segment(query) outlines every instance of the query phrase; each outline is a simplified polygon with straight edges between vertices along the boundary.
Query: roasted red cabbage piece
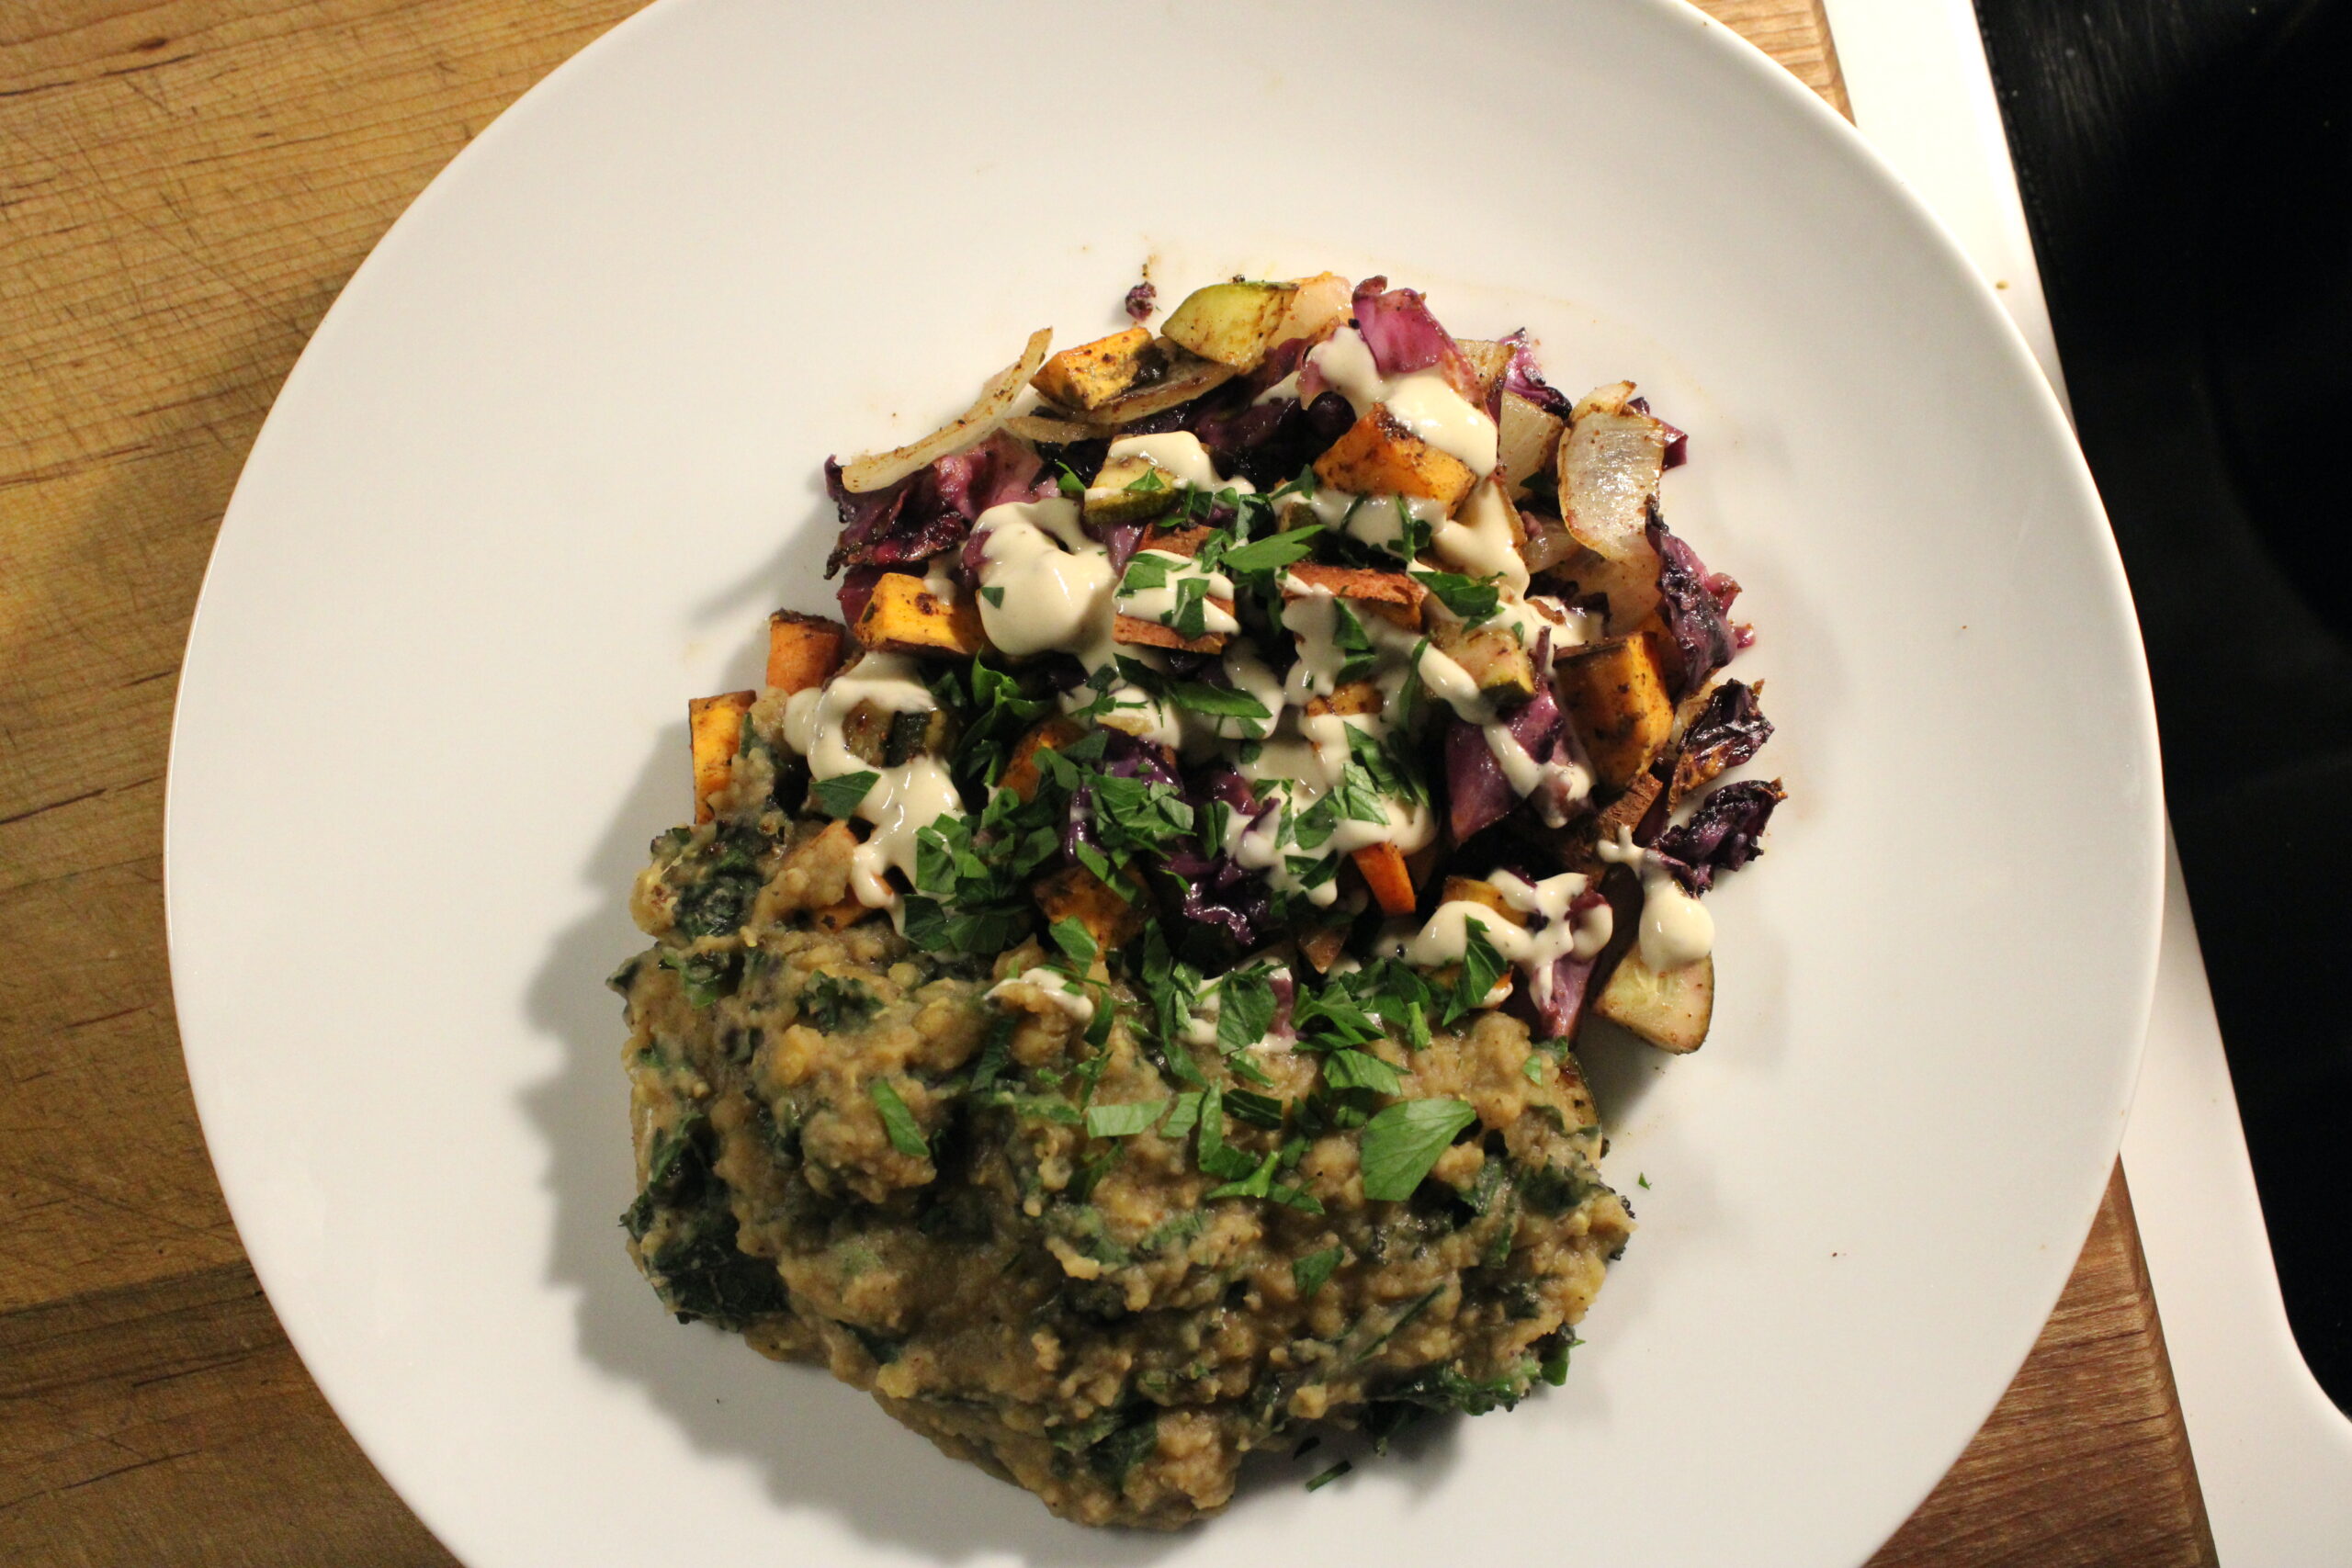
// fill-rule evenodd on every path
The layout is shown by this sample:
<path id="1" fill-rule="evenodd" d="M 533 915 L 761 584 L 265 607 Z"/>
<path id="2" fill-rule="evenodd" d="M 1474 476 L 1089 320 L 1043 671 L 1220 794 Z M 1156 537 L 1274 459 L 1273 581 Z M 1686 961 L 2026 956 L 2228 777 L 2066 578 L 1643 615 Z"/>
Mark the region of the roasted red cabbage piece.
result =
<path id="1" fill-rule="evenodd" d="M 1775 730 L 1758 705 L 1758 689 L 1736 679 L 1719 683 L 1686 730 L 1673 766 L 1672 791 L 1678 799 L 1728 770 L 1754 758 Z"/>
<path id="2" fill-rule="evenodd" d="M 1474 402 L 1484 402 L 1479 378 L 1451 334 L 1432 317 L 1421 294 L 1410 288 L 1388 289 L 1385 277 L 1376 276 L 1358 284 L 1352 299 L 1353 320 L 1382 376 L 1393 378 L 1432 367 L 1439 369 L 1455 390 Z"/>
<path id="3" fill-rule="evenodd" d="M 1740 586 L 1724 574 L 1710 574 L 1692 548 L 1668 530 L 1653 499 L 1645 525 L 1647 540 L 1659 559 L 1657 584 L 1661 598 L 1659 613 L 1680 654 L 1679 677 L 1672 689 L 1677 698 L 1701 688 L 1713 672 L 1730 661 L 1741 645 L 1726 615 Z"/>
<path id="4" fill-rule="evenodd" d="M 1511 344 L 1511 351 L 1499 389 L 1513 393 L 1545 412 L 1564 420 L 1571 416 L 1573 406 L 1571 400 L 1544 379 L 1533 355 L 1533 340 L 1523 327 L 1498 341 Z"/>
<path id="5" fill-rule="evenodd" d="M 1689 821 L 1660 832 L 1653 848 L 1680 883 L 1692 893 L 1708 892 L 1718 874 L 1738 870 L 1762 852 L 1760 840 L 1775 807 L 1786 795 L 1779 781 L 1745 780 L 1725 785 L 1708 795 Z"/>
<path id="6" fill-rule="evenodd" d="M 828 496 L 834 502 L 843 529 L 826 567 L 829 577 L 850 566 L 910 567 L 961 545 L 979 513 L 1004 501 L 1033 499 L 1043 465 L 1035 451 L 1001 432 L 970 449 L 944 457 L 893 485 L 870 492 L 850 492 L 842 484 L 842 464 L 829 457 L 825 469 Z"/>

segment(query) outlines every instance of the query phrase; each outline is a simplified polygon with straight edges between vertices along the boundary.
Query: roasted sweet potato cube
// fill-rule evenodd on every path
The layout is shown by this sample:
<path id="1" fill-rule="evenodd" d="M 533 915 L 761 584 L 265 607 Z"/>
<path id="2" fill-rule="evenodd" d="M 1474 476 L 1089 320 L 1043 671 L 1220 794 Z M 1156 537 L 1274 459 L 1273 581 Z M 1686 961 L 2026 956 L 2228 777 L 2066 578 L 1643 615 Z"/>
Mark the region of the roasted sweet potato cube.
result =
<path id="1" fill-rule="evenodd" d="M 1442 889 L 1441 903 L 1467 902 L 1480 905 L 1489 909 L 1510 925 L 1524 927 L 1526 915 L 1510 906 L 1499 888 L 1490 882 L 1481 879 L 1449 875 Z"/>
<path id="2" fill-rule="evenodd" d="M 1433 499 L 1450 514 L 1480 478 L 1460 460 L 1425 442 L 1381 405 L 1363 416 L 1313 464 L 1318 483 L 1332 489 L 1363 495 L 1398 495 Z"/>
<path id="3" fill-rule="evenodd" d="M 1029 382 L 1044 399 L 1065 409 L 1082 412 L 1098 409 L 1120 396 L 1160 363 L 1151 331 L 1138 326 L 1052 355 Z"/>
<path id="4" fill-rule="evenodd" d="M 1172 627 L 1136 616 L 1117 615 L 1114 623 L 1114 641 L 1124 645 L 1164 648 L 1196 653 L 1216 653 L 1223 649 L 1227 640 L 1227 633 L 1208 633 L 1197 637 L 1187 638 Z M 1230 615 L 1233 607 L 1230 601 L 1212 599 L 1205 601 Z"/>
<path id="5" fill-rule="evenodd" d="M 1462 667 L 1476 683 L 1483 694 L 1509 708 L 1533 698 L 1538 678 L 1530 654 L 1512 627 L 1496 621 L 1471 627 L 1450 618 L 1439 617 L 1429 632 L 1432 646 Z"/>
<path id="6" fill-rule="evenodd" d="M 1318 976 L 1327 972 L 1341 954 L 1348 933 L 1347 927 L 1340 925 L 1327 925 L 1314 928 L 1301 933 L 1298 939 L 1301 954 Z"/>
<path id="7" fill-rule="evenodd" d="M 696 823 L 711 821 L 713 815 L 708 797 L 729 783 L 732 760 L 741 748 L 746 715 L 759 694 L 754 691 L 741 691 L 691 700 L 688 705 L 695 817 Z"/>
<path id="8" fill-rule="evenodd" d="M 977 603 L 968 599 L 944 600 L 931 591 L 923 578 L 900 571 L 882 575 L 855 626 L 858 639 L 865 649 L 893 653 L 972 657 L 986 645 Z"/>
<path id="9" fill-rule="evenodd" d="M 1697 1049 L 1706 1039 L 1711 1025 L 1713 974 L 1711 955 L 1670 971 L 1653 970 L 1644 960 L 1638 944 L 1627 949 L 1593 1003 L 1593 1011 L 1659 1049 L 1682 1055 Z"/>
<path id="10" fill-rule="evenodd" d="M 1107 953 L 1141 935 L 1144 917 L 1137 904 L 1082 866 L 1070 865 L 1037 882 L 1032 890 L 1048 924 L 1072 918 L 1079 919 L 1094 939 L 1099 949 Z"/>
<path id="11" fill-rule="evenodd" d="M 1041 750 L 1064 748 L 1080 738 L 1082 731 L 1074 721 L 1056 716 L 1040 722 L 1023 735 L 1015 744 L 998 782 L 1000 787 L 1010 791 L 1024 804 L 1034 796 L 1041 777 L 1036 755 Z"/>
<path id="12" fill-rule="evenodd" d="M 1622 794 L 1597 815 L 1594 825 L 1597 837 L 1602 840 L 1613 840 L 1620 827 L 1629 830 L 1636 829 L 1665 786 L 1653 773 L 1645 771 L 1634 778 Z"/>
<path id="13" fill-rule="evenodd" d="M 1311 697 L 1305 711 L 1314 716 L 1335 715 L 1351 716 L 1379 714 L 1384 710 L 1385 701 L 1378 684 L 1369 679 L 1342 682 L 1328 696 Z"/>
<path id="14" fill-rule="evenodd" d="M 1322 591 L 1408 627 L 1419 627 L 1427 588 L 1403 572 L 1313 563 L 1293 565 L 1283 581 L 1284 599 L 1306 597 L 1310 592 Z"/>
<path id="15" fill-rule="evenodd" d="M 1393 842 L 1381 842 L 1354 851 L 1351 858 L 1384 915 L 1399 916 L 1413 913 L 1418 899 L 1403 854 Z"/>
<path id="16" fill-rule="evenodd" d="M 1602 785 L 1612 791 L 1623 790 L 1646 771 L 1671 732 L 1674 711 L 1654 649 L 1646 637 L 1636 636 L 1613 638 L 1573 650 L 1557 662 L 1562 702 Z"/>
<path id="17" fill-rule="evenodd" d="M 839 621 L 780 609 L 771 614 L 765 685 L 790 694 L 821 685 L 841 664 L 849 639 L 848 627 Z"/>
<path id="18" fill-rule="evenodd" d="M 1200 548 L 1216 531 L 1204 524 L 1177 527 L 1156 525 L 1148 528 L 1139 541 L 1136 553 L 1155 551 L 1190 558 L 1197 555 Z"/>

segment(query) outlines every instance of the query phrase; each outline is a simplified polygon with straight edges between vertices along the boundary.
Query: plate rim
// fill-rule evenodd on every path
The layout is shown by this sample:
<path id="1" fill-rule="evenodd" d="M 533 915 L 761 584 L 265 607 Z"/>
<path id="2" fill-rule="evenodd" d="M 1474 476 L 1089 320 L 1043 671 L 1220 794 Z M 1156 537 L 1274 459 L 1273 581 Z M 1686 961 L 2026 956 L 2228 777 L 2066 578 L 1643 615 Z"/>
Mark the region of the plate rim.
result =
<path id="1" fill-rule="evenodd" d="M 2068 1233 L 2086 1238 L 2104 1201 L 2143 1062 L 2162 930 L 2166 830 L 2162 757 L 2144 643 L 2121 556 L 2073 426 L 2021 333 L 1949 226 L 1845 116 L 1734 27 L 1685 0 L 1606 0 L 1687 26 L 1788 108 L 1871 178 L 1958 277 L 1980 321 L 2027 386 L 2039 420 L 2053 436 L 2078 494 L 2064 509 L 2091 535 L 2098 591 L 2120 632 L 2131 690 L 2115 694 L 2132 716 L 2134 760 L 2146 773 L 2138 828 L 2143 882 L 2130 912 L 2142 928 L 2124 990 L 2136 999 L 2120 1023 L 2126 1038 L 2115 1095 L 2074 1181 Z M 180 938 L 186 882 L 175 869 L 175 841 L 186 807 L 179 761 L 190 721 L 189 679 L 209 620 L 218 618 L 216 586 L 250 474 L 274 451 L 279 403 L 306 384 L 323 343 L 331 353 L 352 295 L 386 265 L 385 252 L 443 197 L 453 172 L 476 162 L 475 150 L 513 139 L 526 110 L 559 93 L 583 68 L 658 27 L 685 26 L 696 11 L 726 0 L 651 0 L 571 53 L 518 95 L 434 174 L 371 245 L 311 332 L 277 392 L 240 469 L 207 558 L 185 643 L 168 741 L 162 853 L 165 943 L 176 1031 L 207 1153 L 243 1254 L 307 1375 L 373 1469 L 423 1528 L 456 1556 L 417 1497 L 392 1477 L 372 1437 L 346 1408 L 339 1378 L 312 1358 L 310 1333 L 280 1313 L 272 1282 L 283 1262 L 266 1258 L 246 1243 L 242 1201 L 213 1158 L 213 1099 L 198 1048 L 179 1021 L 187 1015 Z M 2080 1244 L 2068 1252 L 2050 1247 L 2034 1268 L 2041 1310 L 2001 1363 L 2006 1369 L 1959 1446 L 1945 1453 L 1929 1483 L 1878 1537 L 1872 1553 L 1895 1533 L 1949 1473 L 2007 1392 L 2033 1349 L 2078 1262 Z M 1491 0 L 1498 7 L 1524 0 Z"/>

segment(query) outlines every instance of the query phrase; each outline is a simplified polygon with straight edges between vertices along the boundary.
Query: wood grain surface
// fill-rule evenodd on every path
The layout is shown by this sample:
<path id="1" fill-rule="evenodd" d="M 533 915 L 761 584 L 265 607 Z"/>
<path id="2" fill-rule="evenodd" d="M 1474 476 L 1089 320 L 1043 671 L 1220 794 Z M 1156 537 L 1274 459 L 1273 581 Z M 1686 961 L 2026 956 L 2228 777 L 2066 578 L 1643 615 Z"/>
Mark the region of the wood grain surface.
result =
<path id="1" fill-rule="evenodd" d="M 232 484 L 277 388 L 336 290 L 422 185 L 523 89 L 635 7 L 632 0 L 12 0 L 0 9 L 0 1562 L 98 1565 L 447 1564 L 450 1559 L 377 1477 L 306 1377 L 247 1269 L 207 1160 L 183 1071 L 167 989 L 161 892 L 161 786 L 178 662 L 203 568 Z M 1912 1567 L 2211 1563 L 2213 1555 L 2120 1174 L 2056 1315 L 1990 1424 L 1878 1562 Z M 1842 108 L 1843 90 L 1815 0 L 1718 0 L 1707 6 Z"/>

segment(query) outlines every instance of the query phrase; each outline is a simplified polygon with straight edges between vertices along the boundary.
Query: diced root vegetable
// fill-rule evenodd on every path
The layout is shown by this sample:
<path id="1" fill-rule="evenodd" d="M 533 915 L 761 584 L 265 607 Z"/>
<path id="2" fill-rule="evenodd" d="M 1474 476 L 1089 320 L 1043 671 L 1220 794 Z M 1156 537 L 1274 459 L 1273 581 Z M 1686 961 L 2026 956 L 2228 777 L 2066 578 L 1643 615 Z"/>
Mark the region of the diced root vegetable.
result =
<path id="1" fill-rule="evenodd" d="M 1369 606 L 1402 626 L 1418 626 L 1428 591 L 1422 583 L 1404 572 L 1303 562 L 1290 568 L 1283 582 L 1284 600 L 1295 600 L 1321 591 L 1355 604 Z"/>
<path id="2" fill-rule="evenodd" d="M 765 683 L 769 688 L 790 694 L 820 686 L 842 663 L 849 636 L 848 628 L 840 621 L 783 610 L 771 614 Z"/>
<path id="3" fill-rule="evenodd" d="M 1081 737 L 1080 726 L 1066 717 L 1057 716 L 1046 719 L 1024 733 L 1015 744 L 997 784 L 1024 804 L 1034 795 L 1039 783 L 1040 770 L 1035 755 L 1042 750 L 1065 748 Z"/>
<path id="4" fill-rule="evenodd" d="M 993 434 L 1010 413 L 1022 385 L 1043 366 L 1051 339 L 1051 329 L 1041 329 L 1030 337 L 1020 358 L 989 382 L 977 400 L 962 415 L 921 440 L 886 453 L 862 456 L 842 468 L 841 480 L 843 490 L 858 494 L 882 490 L 942 458 L 977 445 Z"/>
<path id="5" fill-rule="evenodd" d="M 1565 709 L 1595 769 L 1599 781 L 1611 791 L 1623 790 L 1645 772 L 1671 733 L 1674 713 L 1654 646 L 1647 637 L 1620 637 L 1570 650 L 1557 663 L 1558 687 Z"/>
<path id="6" fill-rule="evenodd" d="M 1317 974 L 1327 973 L 1343 951 L 1348 931 L 1342 926 L 1322 926 L 1302 932 L 1298 939 L 1301 954 Z"/>
<path id="7" fill-rule="evenodd" d="M 1621 827 L 1630 831 L 1637 829 L 1664 787 L 1652 772 L 1645 771 L 1633 779 L 1619 796 L 1597 815 L 1594 822 L 1599 841 L 1612 841 Z"/>
<path id="8" fill-rule="evenodd" d="M 1152 332 L 1139 325 L 1052 355 L 1030 379 L 1030 383 L 1046 400 L 1071 411 L 1091 411 L 1117 399 L 1157 365 L 1159 358 Z"/>
<path id="9" fill-rule="evenodd" d="M 880 912 L 879 908 L 865 904 L 853 895 L 835 904 L 815 910 L 810 918 L 817 928 L 827 932 L 837 932 L 847 929 Z"/>
<path id="10" fill-rule="evenodd" d="M 1465 902 L 1477 904 L 1493 911 L 1505 921 L 1515 927 L 1524 927 L 1526 915 L 1510 906 L 1498 886 L 1483 879 L 1450 875 L 1442 886 L 1441 903 Z"/>
<path id="11" fill-rule="evenodd" d="M 1163 648 L 1195 653 L 1216 653 L 1225 649 L 1228 634 L 1212 632 L 1197 637 L 1186 637 L 1172 627 L 1153 621 L 1120 614 L 1114 619 L 1114 640 L 1123 645 Z M 1204 602 L 1231 615 L 1233 607 L 1231 602 L 1211 599 Z"/>
<path id="12" fill-rule="evenodd" d="M 1363 415 L 1313 463 L 1318 484 L 1353 494 L 1417 497 L 1435 501 L 1450 515 L 1475 485 L 1478 476 L 1453 456 L 1429 445 L 1398 420 L 1383 404 Z"/>
<path id="13" fill-rule="evenodd" d="M 1114 400 L 1087 412 L 1086 422 L 1092 436 L 1116 436 L 1120 427 L 1196 398 L 1230 379 L 1237 372 L 1229 366 L 1199 356 L 1162 337 L 1156 343 L 1168 366 L 1161 377 L 1138 386 Z"/>
<path id="14" fill-rule="evenodd" d="M 1080 920 L 1100 948 L 1105 954 L 1141 935 L 1143 916 L 1139 907 L 1082 866 L 1069 865 L 1034 885 L 1033 892 L 1048 925 L 1071 917 Z"/>
<path id="15" fill-rule="evenodd" d="M 1352 860 L 1384 914 L 1394 916 L 1408 915 L 1416 908 L 1417 897 L 1404 856 L 1393 842 L 1381 842 L 1354 851 Z"/>
<path id="16" fill-rule="evenodd" d="M 1705 1042 L 1711 1026 L 1713 978 L 1712 955 L 1676 969 L 1660 972 L 1645 963 L 1638 946 L 1628 948 L 1593 1004 L 1593 1011 L 1656 1047 L 1680 1055 L 1695 1050 Z"/>
<path id="17" fill-rule="evenodd" d="M 974 656 L 986 645 L 977 604 L 968 599 L 944 600 L 931 591 L 923 578 L 895 571 L 880 577 L 856 626 L 857 638 L 865 649 L 895 653 Z"/>
<path id="18" fill-rule="evenodd" d="M 714 816 L 708 797 L 729 784 L 732 759 L 740 749 L 747 713 L 759 695 L 756 691 L 741 691 L 690 700 L 688 706 L 695 817 L 695 823 L 709 822 Z"/>
<path id="19" fill-rule="evenodd" d="M 1193 353 L 1241 372 L 1258 366 L 1285 319 L 1298 286 L 1290 282 L 1237 281 L 1210 285 L 1190 294 L 1167 319 L 1163 330 L 1167 337 Z"/>
<path id="20" fill-rule="evenodd" d="M 1306 714 L 1316 716 L 1337 715 L 1351 716 L 1379 714 L 1384 710 L 1385 701 L 1378 684 L 1369 679 L 1342 682 L 1327 697 L 1311 697 L 1306 707 Z"/>

